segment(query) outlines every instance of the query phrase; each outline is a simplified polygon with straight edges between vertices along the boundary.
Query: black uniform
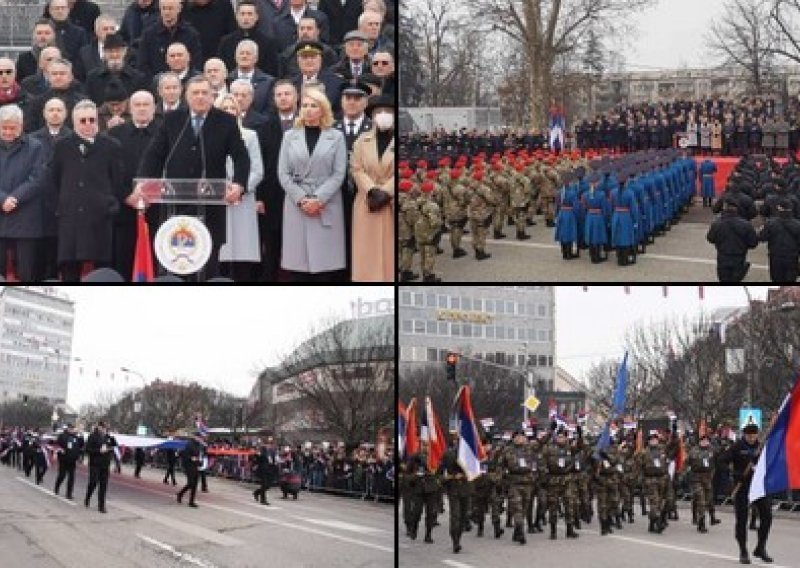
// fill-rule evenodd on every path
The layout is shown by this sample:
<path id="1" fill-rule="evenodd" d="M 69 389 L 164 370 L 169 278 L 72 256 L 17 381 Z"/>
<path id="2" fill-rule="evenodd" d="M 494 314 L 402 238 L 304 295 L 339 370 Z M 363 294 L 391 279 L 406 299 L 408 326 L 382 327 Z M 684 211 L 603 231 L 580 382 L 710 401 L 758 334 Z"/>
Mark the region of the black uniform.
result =
<path id="1" fill-rule="evenodd" d="M 257 502 L 260 495 L 260 503 L 267 505 L 269 504 L 266 498 L 266 493 L 270 486 L 270 482 L 274 479 L 277 468 L 277 459 L 275 449 L 266 446 L 262 446 L 260 451 L 256 458 L 255 471 L 260 484 L 259 488 L 252 493 Z"/>
<path id="2" fill-rule="evenodd" d="M 458 462 L 455 448 L 451 448 L 443 456 L 441 468 L 445 476 L 445 487 L 447 491 L 450 514 L 450 531 L 454 552 L 461 551 L 460 538 L 469 519 L 471 488 L 465 472 Z"/>
<path id="3" fill-rule="evenodd" d="M 113 454 L 113 449 L 117 444 L 115 438 L 107 433 L 102 433 L 96 428 L 89 437 L 86 446 L 86 451 L 89 456 L 89 481 L 84 505 L 88 508 L 92 494 L 97 486 L 98 492 L 98 511 L 105 513 L 105 497 L 109 473 L 110 464 Z"/>
<path id="4" fill-rule="evenodd" d="M 171 476 L 173 486 L 176 485 L 175 475 L 176 455 L 176 451 L 172 449 L 165 450 L 165 454 L 167 462 L 167 467 L 163 483 L 168 485 L 168 480 Z"/>
<path id="5" fill-rule="evenodd" d="M 768 219 L 759 234 L 759 240 L 768 243 L 770 270 L 770 277 L 772 282 L 779 283 L 795 282 L 798 275 L 798 255 L 800 255 L 800 221 L 792 217 L 791 211 L 779 211 L 778 217 L 772 217 Z"/>
<path id="6" fill-rule="evenodd" d="M 145 461 L 145 452 L 143 448 L 137 447 L 134 452 L 135 468 L 135 477 L 138 478 L 140 477 L 140 473 Z"/>
<path id="7" fill-rule="evenodd" d="M 732 463 L 734 472 L 734 484 L 741 484 L 735 496 L 736 526 L 735 531 L 736 539 L 740 548 L 740 558 L 743 563 L 749 563 L 746 541 L 747 532 L 748 498 L 753 472 L 755 468 L 761 448 L 758 442 L 751 447 L 743 437 L 735 443 L 719 457 L 719 463 L 726 467 Z M 758 545 L 753 554 L 760 557 L 766 556 L 765 546 L 772 520 L 772 505 L 770 497 L 765 497 L 756 501 L 751 505 L 758 511 L 761 521 L 758 531 Z M 751 466 L 749 471 L 745 474 L 749 464 Z"/>
<path id="8" fill-rule="evenodd" d="M 189 507 L 198 507 L 195 503 L 195 496 L 197 488 L 199 474 L 198 469 L 200 461 L 201 447 L 199 443 L 191 439 L 181 453 L 182 459 L 182 465 L 187 478 L 187 483 L 176 496 L 179 503 L 180 503 L 184 494 L 189 490 L 190 496 Z"/>
<path id="9" fill-rule="evenodd" d="M 61 449 L 58 455 L 59 469 L 55 485 L 54 493 L 58 494 L 62 482 L 67 478 L 67 491 L 66 495 L 67 499 L 72 499 L 74 483 L 75 467 L 77 462 L 84 447 L 83 438 L 68 431 L 64 431 L 59 436 L 57 440 L 57 444 Z"/>
<path id="10" fill-rule="evenodd" d="M 36 472 L 36 484 L 39 485 L 43 480 L 43 478 L 48 468 L 44 445 L 40 439 L 36 438 L 33 443 L 34 453 L 34 460 Z"/>
<path id="11" fill-rule="evenodd" d="M 720 282 L 741 282 L 749 270 L 749 263 L 745 262 L 748 249 L 757 247 L 758 238 L 751 224 L 738 216 L 735 211 L 726 210 L 722 213 L 722 217 L 712 223 L 707 235 L 707 240 L 717 247 L 717 273 Z"/>

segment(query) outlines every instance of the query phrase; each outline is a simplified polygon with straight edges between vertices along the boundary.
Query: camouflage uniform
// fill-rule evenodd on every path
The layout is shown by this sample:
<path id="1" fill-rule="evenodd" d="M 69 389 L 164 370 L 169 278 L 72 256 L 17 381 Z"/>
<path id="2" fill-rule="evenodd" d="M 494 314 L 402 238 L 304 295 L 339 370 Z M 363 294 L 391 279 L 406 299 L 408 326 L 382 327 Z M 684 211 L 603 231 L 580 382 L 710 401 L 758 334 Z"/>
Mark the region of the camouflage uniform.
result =
<path id="1" fill-rule="evenodd" d="M 635 455 L 638 473 L 644 477 L 642 489 L 648 502 L 650 524 L 648 532 L 662 532 L 666 525 L 662 510 L 666 484 L 669 478 L 667 456 L 665 449 L 662 445 L 652 446 L 648 445 Z"/>
<path id="2" fill-rule="evenodd" d="M 710 446 L 705 448 L 701 447 L 692 448 L 687 459 L 688 470 L 691 475 L 691 486 L 693 502 L 693 512 L 698 525 L 698 531 L 707 532 L 705 521 L 705 513 L 709 512 L 713 524 L 717 523 L 714 512 L 714 506 L 713 481 L 715 465 L 715 458 L 713 450 Z"/>
<path id="3" fill-rule="evenodd" d="M 420 212 L 419 205 L 417 198 L 410 193 L 399 193 L 399 200 L 398 232 L 399 248 L 399 269 L 401 273 L 401 280 L 406 281 L 416 279 L 417 276 L 412 272 L 413 256 L 415 245 L 414 232 L 416 223 L 419 217 Z"/>
<path id="4" fill-rule="evenodd" d="M 530 237 L 525 233 L 526 223 L 526 213 L 530 197 L 530 181 L 519 171 L 512 172 L 511 187 L 511 205 L 517 232 L 517 239 L 524 240 Z"/>
<path id="5" fill-rule="evenodd" d="M 460 543 L 461 536 L 467 523 L 470 509 L 470 499 L 472 491 L 472 487 L 468 481 L 464 471 L 458 462 L 455 450 L 451 449 L 446 451 L 442 459 L 441 469 L 444 475 L 444 485 L 447 492 L 450 516 L 450 531 L 454 552 L 459 552 L 461 548 Z"/>
<path id="6" fill-rule="evenodd" d="M 555 214 L 555 207 L 557 190 L 560 185 L 560 178 L 557 171 L 553 167 L 545 166 L 542 171 L 544 177 L 539 195 L 540 206 L 544 211 L 545 219 L 548 227 L 554 226 Z"/>
<path id="7" fill-rule="evenodd" d="M 438 496 L 441 487 L 437 476 L 429 472 L 427 468 L 427 455 L 424 451 L 411 457 L 407 465 L 408 481 L 408 488 L 411 498 L 411 508 L 408 520 L 408 530 L 410 538 L 415 539 L 424 507 L 425 513 L 425 527 L 426 531 L 425 542 L 433 542 L 431 532 L 435 524 L 438 511 Z"/>
<path id="8" fill-rule="evenodd" d="M 623 515 L 627 514 L 628 523 L 634 523 L 633 510 L 633 500 L 637 479 L 633 454 L 633 449 L 631 445 L 626 445 L 620 448 L 619 456 L 621 465 L 623 466 L 622 479 L 620 485 L 620 498 Z"/>
<path id="9" fill-rule="evenodd" d="M 524 515 L 526 511 L 525 506 L 531 498 L 532 484 L 531 470 L 532 458 L 530 448 L 525 444 L 514 443 L 503 453 L 503 465 L 509 481 L 509 500 L 510 508 L 509 512 L 514 521 L 514 536 L 513 540 L 525 544 L 523 524 Z"/>
<path id="10" fill-rule="evenodd" d="M 414 233 L 417 246 L 420 252 L 420 260 L 424 281 L 437 281 L 434 272 L 434 268 L 436 253 L 436 242 L 441 230 L 442 222 L 439 208 L 430 196 L 424 194 L 420 199 L 420 213 L 414 228 Z"/>
<path id="11" fill-rule="evenodd" d="M 610 446 L 601 452 L 597 465 L 597 479 L 598 515 L 601 525 L 601 535 L 612 533 L 611 524 L 616 521 L 617 528 L 622 528 L 619 519 L 619 488 L 623 472 L 623 467 L 619 460 L 618 449 L 614 446 Z"/>
<path id="12" fill-rule="evenodd" d="M 509 215 L 510 193 L 511 183 L 507 175 L 502 171 L 497 171 L 493 169 L 488 181 L 492 186 L 493 193 L 496 193 L 496 206 L 493 220 L 494 234 L 494 238 L 504 238 L 503 229 L 503 225 L 504 219 Z"/>
<path id="13" fill-rule="evenodd" d="M 592 510 L 591 505 L 592 499 L 591 482 L 591 471 L 590 466 L 592 449 L 584 445 L 581 437 L 577 441 L 577 446 L 573 448 L 575 460 L 575 470 L 573 474 L 576 490 L 576 496 L 573 516 L 575 520 L 575 525 L 577 529 L 581 528 L 581 519 L 585 520 L 587 523 L 591 521 Z"/>
<path id="14" fill-rule="evenodd" d="M 457 178 L 452 180 L 444 191 L 444 208 L 446 221 L 450 231 L 450 239 L 453 252 L 453 257 L 457 258 L 466 254 L 461 247 L 461 242 L 464 228 L 467 222 L 467 210 L 470 198 L 470 191 L 461 178 Z"/>
<path id="15" fill-rule="evenodd" d="M 502 474 L 499 461 L 500 453 L 496 450 L 490 450 L 486 461 L 481 464 L 482 474 L 473 483 L 472 519 L 478 526 L 477 536 L 482 536 L 485 518 L 487 511 L 491 513 L 491 520 L 495 530 L 495 537 L 498 538 L 503 534 L 503 530 L 500 526 L 500 514 L 502 502 L 498 494 Z"/>
<path id="16" fill-rule="evenodd" d="M 482 260 L 489 257 L 485 252 L 488 227 L 491 226 L 493 208 L 495 201 L 491 191 L 489 187 L 481 181 L 473 179 L 471 182 L 471 197 L 469 205 L 469 211 L 470 229 L 472 233 L 473 245 L 477 259 Z"/>
<path id="17" fill-rule="evenodd" d="M 549 446 L 544 450 L 543 457 L 544 463 L 548 477 L 548 499 L 549 519 L 551 530 L 551 539 L 556 539 L 556 528 L 558 516 L 559 503 L 562 505 L 567 526 L 567 537 L 576 539 L 577 535 L 574 531 L 574 520 L 573 516 L 575 508 L 574 504 L 576 499 L 574 482 L 572 476 L 574 469 L 574 458 L 570 449 L 567 445 L 554 444 Z"/>
<path id="18" fill-rule="evenodd" d="M 537 533 L 542 532 L 541 524 L 544 517 L 544 509 L 546 506 L 546 495 L 543 489 L 543 484 L 544 478 L 543 473 L 542 452 L 538 440 L 534 439 L 530 442 L 531 455 L 532 457 L 532 487 L 531 498 L 528 503 L 527 510 L 527 533 Z M 534 520 L 534 501 L 536 501 L 537 506 Z"/>
<path id="19" fill-rule="evenodd" d="M 532 226 L 536 224 L 534 220 L 539 201 L 539 197 L 542 185 L 542 180 L 540 172 L 540 162 L 534 162 L 525 169 L 524 174 L 530 181 L 530 194 L 527 212 L 527 225 Z"/>

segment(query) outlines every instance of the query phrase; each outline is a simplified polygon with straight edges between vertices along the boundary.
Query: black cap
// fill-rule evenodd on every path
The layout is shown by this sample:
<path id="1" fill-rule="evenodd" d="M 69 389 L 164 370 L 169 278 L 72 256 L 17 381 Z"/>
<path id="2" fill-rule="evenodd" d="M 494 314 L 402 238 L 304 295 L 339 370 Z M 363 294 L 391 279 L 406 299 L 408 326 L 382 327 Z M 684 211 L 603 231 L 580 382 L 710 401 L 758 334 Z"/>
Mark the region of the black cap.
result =
<path id="1" fill-rule="evenodd" d="M 121 34 L 117 33 L 112 33 L 107 36 L 103 45 L 103 48 L 106 49 L 123 48 L 128 46 L 125 40 Z"/>
<path id="2" fill-rule="evenodd" d="M 758 425 L 754 424 L 747 424 L 742 430 L 744 434 L 756 434 L 760 431 Z"/>
<path id="3" fill-rule="evenodd" d="M 345 95 L 370 96 L 372 91 L 368 84 L 367 84 L 362 81 L 354 81 L 346 84 L 342 91 L 342 94 Z"/>
<path id="4" fill-rule="evenodd" d="M 377 108 L 386 108 L 395 109 L 395 102 L 393 96 L 383 95 L 375 95 L 370 97 L 365 111 L 367 115 L 371 115 L 373 111 Z"/>
<path id="5" fill-rule="evenodd" d="M 105 85 L 103 100 L 106 102 L 119 102 L 127 100 L 128 94 L 121 82 L 114 80 Z"/>

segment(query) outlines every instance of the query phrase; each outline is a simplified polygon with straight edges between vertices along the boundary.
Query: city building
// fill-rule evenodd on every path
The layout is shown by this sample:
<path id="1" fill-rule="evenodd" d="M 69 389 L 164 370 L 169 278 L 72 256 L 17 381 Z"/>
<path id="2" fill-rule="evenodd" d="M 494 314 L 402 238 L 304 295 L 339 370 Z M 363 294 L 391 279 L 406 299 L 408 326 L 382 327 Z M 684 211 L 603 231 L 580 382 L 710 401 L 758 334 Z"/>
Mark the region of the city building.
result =
<path id="1" fill-rule="evenodd" d="M 74 318 L 74 303 L 51 287 L 5 286 L 0 293 L 0 403 L 31 398 L 43 399 L 57 405 L 65 404 L 67 396 Z"/>

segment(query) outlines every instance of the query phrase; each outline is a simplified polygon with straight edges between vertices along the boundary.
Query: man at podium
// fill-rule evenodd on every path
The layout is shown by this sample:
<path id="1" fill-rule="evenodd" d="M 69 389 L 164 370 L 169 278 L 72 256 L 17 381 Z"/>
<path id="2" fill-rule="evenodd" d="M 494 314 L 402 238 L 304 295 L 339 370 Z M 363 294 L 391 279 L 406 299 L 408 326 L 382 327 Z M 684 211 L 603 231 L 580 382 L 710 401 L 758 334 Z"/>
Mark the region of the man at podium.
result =
<path id="1" fill-rule="evenodd" d="M 233 178 L 225 193 L 225 201 L 232 206 L 239 202 L 247 184 L 250 166 L 249 158 L 235 117 L 213 107 L 211 88 L 207 79 L 200 75 L 189 80 L 186 87 L 186 99 L 188 108 L 168 113 L 150 145 L 146 149 L 139 168 L 139 178 L 198 179 L 226 179 L 226 159 L 229 155 L 233 162 Z M 226 212 L 223 206 L 207 206 L 205 210 L 205 223 L 212 237 L 213 245 L 210 259 L 205 268 L 206 277 L 219 276 L 218 254 L 220 245 L 226 241 Z M 197 215 L 199 209 L 195 206 L 177 207 L 177 214 Z M 146 202 L 142 188 L 137 187 L 133 191 Z"/>

